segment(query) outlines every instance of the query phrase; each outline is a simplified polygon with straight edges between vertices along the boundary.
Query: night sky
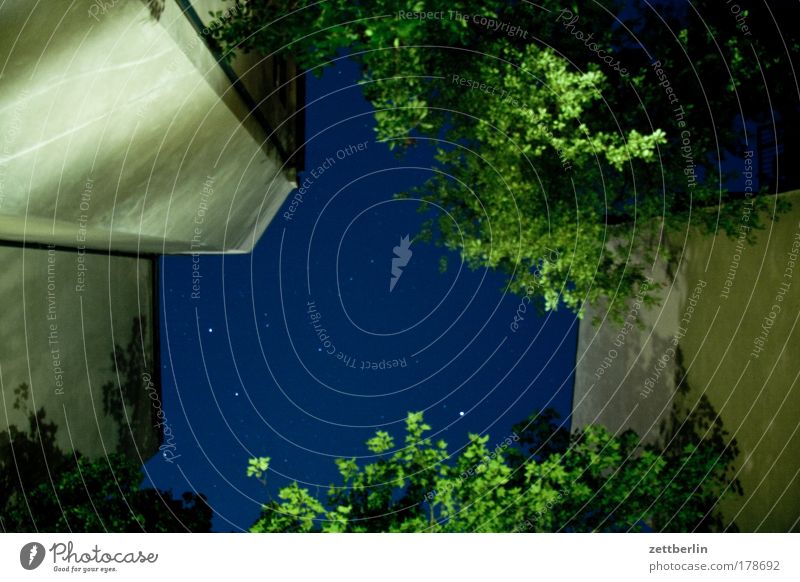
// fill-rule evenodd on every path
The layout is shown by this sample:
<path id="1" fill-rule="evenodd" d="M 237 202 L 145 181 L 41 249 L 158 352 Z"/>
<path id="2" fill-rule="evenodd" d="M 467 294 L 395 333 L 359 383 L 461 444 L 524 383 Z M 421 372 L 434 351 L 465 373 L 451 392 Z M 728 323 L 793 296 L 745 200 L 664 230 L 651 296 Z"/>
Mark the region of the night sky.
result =
<path id="1" fill-rule="evenodd" d="M 161 258 L 161 352 L 164 408 L 174 438 L 176 459 L 171 465 L 158 455 L 144 466 L 152 485 L 179 493 L 191 489 L 206 494 L 215 513 L 214 527 L 218 532 L 248 529 L 268 495 L 261 484 L 245 476 L 248 457 L 271 456 L 268 487 L 273 495 L 293 479 L 322 494 L 339 477 L 333 459 L 340 457 L 370 458 L 365 442 L 379 428 L 401 438 L 407 411 L 421 410 L 434 429 L 431 435 L 448 441 L 451 454 L 466 443 L 468 433 L 490 434 L 489 447 L 509 436 L 513 423 L 544 407 L 554 407 L 566 416 L 571 406 L 577 321 L 565 308 L 538 318 L 529 308 L 517 332 L 510 329 L 520 298 L 506 292 L 504 277 L 492 271 L 467 269 L 457 254 L 414 239 L 423 221 L 440 213 L 436 207 L 421 210 L 419 201 L 394 199 L 395 194 L 422 183 L 431 173 L 434 148 L 422 141 L 399 159 L 384 143 L 376 143 L 371 107 L 355 83 L 360 76 L 353 62 L 341 62 L 320 78 L 307 79 L 306 168 L 298 180 L 310 186 L 289 220 L 285 219 L 293 193 L 265 232 L 252 255 L 200 256 L 201 298 L 192 300 L 192 257 L 172 256 Z M 409 234 L 412 254 L 390 293 L 393 249 Z M 330 344 L 323 344 L 314 327 L 324 328 Z M 446 272 L 440 272 L 440 258 L 448 258 Z M 367 142 L 361 151 L 345 148 Z"/>

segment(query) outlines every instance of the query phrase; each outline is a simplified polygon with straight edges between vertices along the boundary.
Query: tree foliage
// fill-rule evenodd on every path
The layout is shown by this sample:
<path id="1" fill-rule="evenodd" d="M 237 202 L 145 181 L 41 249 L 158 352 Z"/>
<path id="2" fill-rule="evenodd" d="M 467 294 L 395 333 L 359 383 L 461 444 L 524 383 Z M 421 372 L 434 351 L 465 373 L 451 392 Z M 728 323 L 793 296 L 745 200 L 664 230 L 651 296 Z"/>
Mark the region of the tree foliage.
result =
<path id="1" fill-rule="evenodd" d="M 295 482 L 281 489 L 277 497 L 264 505 L 260 519 L 253 525 L 253 532 L 529 532 L 646 531 L 714 531 L 723 525 L 718 509 L 719 500 L 741 491 L 733 469 L 736 448 L 717 421 L 704 426 L 706 432 L 670 439 L 669 447 L 643 446 L 633 431 L 612 435 L 602 427 L 591 426 L 570 435 L 553 411 L 546 411 L 516 425 L 510 436 L 494 441 L 487 435 L 470 434 L 469 442 L 460 453 L 451 455 L 444 440 L 433 441 L 424 434 L 432 428 L 425 424 L 422 413 L 408 413 L 404 441 L 399 446 L 386 431 L 379 431 L 365 444 L 376 460 L 361 465 L 355 458 L 336 460 L 342 482 L 329 487 L 326 499 L 319 499 Z M 269 457 L 250 459 L 247 474 L 267 484 Z"/>
<path id="2" fill-rule="evenodd" d="M 425 235 L 460 253 L 469 266 L 498 268 L 508 274 L 511 290 L 530 295 L 541 308 L 554 309 L 562 302 L 580 314 L 584 304 L 610 297 L 612 317 L 624 311 L 624 300 L 636 294 L 656 253 L 665 256 L 664 233 L 693 224 L 707 231 L 735 232 L 743 201 L 724 192 L 720 161 L 728 150 L 739 156 L 747 136 L 737 129 L 737 118 L 758 119 L 771 114 L 765 94 L 756 90 L 761 74 L 748 55 L 762 49 L 761 69 L 779 75 L 786 67 L 786 48 L 775 40 L 764 13 L 750 17 L 757 33 L 744 37 L 734 18 L 709 0 L 694 1 L 692 10 L 655 2 L 634 12 L 622 1 L 567 3 L 546 0 L 534 4 L 501 0 L 377 0 L 366 5 L 343 0 L 274 2 L 270 0 L 250 0 L 228 15 L 214 32 L 215 41 L 230 55 L 239 50 L 291 57 L 315 75 L 345 55 L 361 64 L 364 95 L 374 105 L 378 138 L 401 151 L 424 139 L 436 145 L 437 165 L 429 181 L 411 193 L 448 211 L 429 224 Z M 773 198 L 755 197 L 755 207 L 780 212 L 786 205 Z M 660 61 L 671 93 L 652 65 Z M 798 48 L 796 32 L 787 36 L 789 47 Z M 613 15 L 626 12 L 624 26 Z M 739 89 L 735 100 L 728 91 Z"/>
<path id="3" fill-rule="evenodd" d="M 126 455 L 114 453 L 99 459 L 89 459 L 79 454 L 64 453 L 56 444 L 57 425 L 47 420 L 43 409 L 28 414 L 28 430 L 22 430 L 14 425 L 0 435 L 0 532 L 159 532 L 210 531 L 212 512 L 203 495 L 185 491 L 178 499 L 169 491 L 140 487 L 143 479 L 141 467 Z M 15 408 L 21 408 L 27 401 L 28 388 L 24 384 L 16 391 Z"/>

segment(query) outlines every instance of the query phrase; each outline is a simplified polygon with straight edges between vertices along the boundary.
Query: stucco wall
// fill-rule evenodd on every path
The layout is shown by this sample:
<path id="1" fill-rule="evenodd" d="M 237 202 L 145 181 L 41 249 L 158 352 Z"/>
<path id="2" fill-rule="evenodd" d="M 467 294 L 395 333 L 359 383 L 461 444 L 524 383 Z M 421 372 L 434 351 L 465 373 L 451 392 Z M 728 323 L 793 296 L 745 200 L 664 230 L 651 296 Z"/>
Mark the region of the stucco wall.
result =
<path id="1" fill-rule="evenodd" d="M 726 519 L 735 522 L 742 531 L 797 531 L 800 515 L 800 457 L 796 453 L 800 445 L 800 361 L 797 357 L 800 336 L 800 191 L 779 195 L 792 204 L 792 210 L 775 221 L 764 216 L 765 229 L 751 232 L 755 244 L 747 244 L 741 235 L 754 220 L 744 200 L 736 202 L 741 218 L 737 238 L 704 235 L 693 228 L 669 236 L 674 252 L 669 274 L 662 268 L 653 277 L 664 285 L 659 306 L 637 309 L 633 300 L 625 313 L 642 326 L 621 335 L 622 325 L 606 321 L 595 327 L 590 319 L 605 312 L 599 306 L 590 307 L 579 331 L 572 425 L 574 429 L 596 422 L 615 432 L 633 427 L 647 442 L 664 443 L 674 427 L 671 415 L 677 409 L 692 410 L 707 422 L 717 419 L 739 446 L 735 469 L 745 493 L 731 496 L 720 505 Z"/>
<path id="2" fill-rule="evenodd" d="M 262 128 L 252 117 L 194 28 L 175 2 L 168 1 L 158 21 L 153 19 L 144 3 L 138 1 L 42 3 L 13 0 L 0 5 L 4 34 L 0 36 L 2 90 L 0 94 L 0 239 L 147 253 L 242 252 L 251 249 L 294 185 Z"/>
<path id="3" fill-rule="evenodd" d="M 158 363 L 153 325 L 157 324 L 153 292 L 154 262 L 150 260 L 43 249 L 28 249 L 0 246 L 0 298 L 4 306 L 0 313 L 0 431 L 5 431 L 10 424 L 27 428 L 27 415 L 44 407 L 47 421 L 57 424 L 56 442 L 63 451 L 77 451 L 94 458 L 119 450 L 146 459 L 157 451 L 161 430 L 153 419 L 157 412 L 149 391 L 148 377 L 157 384 Z M 125 404 L 107 409 L 106 400 L 120 393 L 120 385 L 126 395 Z M 16 389 L 24 383 L 30 387 L 27 396 L 15 409 Z M 123 446 L 124 433 L 132 435 L 135 446 Z"/>

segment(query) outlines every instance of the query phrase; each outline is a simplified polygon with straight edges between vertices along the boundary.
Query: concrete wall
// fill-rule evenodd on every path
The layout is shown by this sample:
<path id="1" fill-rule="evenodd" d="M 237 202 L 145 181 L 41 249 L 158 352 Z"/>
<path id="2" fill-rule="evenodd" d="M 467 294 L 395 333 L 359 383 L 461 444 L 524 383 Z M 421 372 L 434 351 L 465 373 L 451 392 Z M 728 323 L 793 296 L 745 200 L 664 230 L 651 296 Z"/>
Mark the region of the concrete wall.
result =
<path id="1" fill-rule="evenodd" d="M 573 403 L 573 427 L 599 423 L 615 433 L 632 427 L 647 443 L 659 442 L 660 421 L 671 409 L 678 372 L 676 347 L 672 344 L 680 329 L 681 307 L 686 295 L 688 282 L 683 279 L 671 279 L 662 264 L 649 274 L 652 280 L 648 287 L 652 290 L 664 285 L 656 294 L 660 304 L 658 308 L 647 308 L 639 295 L 630 302 L 621 323 L 605 318 L 605 311 L 602 306 L 589 306 L 579 328 Z M 591 324 L 596 317 L 602 319 L 598 325 Z"/>
<path id="2" fill-rule="evenodd" d="M 4 34 L 0 36 L 1 76 L 0 95 L 0 239 L 144 253 L 243 252 L 251 249 L 293 186 L 292 178 L 265 133 L 176 2 L 168 0 L 158 20 L 153 19 L 145 3 L 132 0 L 100 2 L 89 0 L 53 4 L 11 0 L 0 5 Z"/>
<path id="3" fill-rule="evenodd" d="M 57 424 L 56 443 L 62 451 L 78 451 L 90 457 L 100 457 L 121 450 L 134 458 L 147 459 L 158 450 L 162 429 L 156 425 L 157 412 L 147 378 L 152 379 L 157 391 L 158 363 L 154 331 L 157 316 L 154 303 L 154 261 L 150 260 L 44 249 L 24 249 L 0 246 L 0 297 L 4 306 L 0 314 L 0 431 L 6 431 L 9 425 L 28 428 L 27 416 L 35 410 L 44 409 L 47 420 Z M 15 408 L 16 391 L 23 383 L 29 385 L 28 393 Z M 124 393 L 123 403 L 116 401 L 121 389 Z"/>
<path id="4" fill-rule="evenodd" d="M 756 243 L 749 245 L 741 238 L 705 236 L 692 228 L 686 233 L 672 233 L 669 241 L 674 253 L 670 274 L 662 269 L 653 274 L 654 280 L 663 283 L 660 306 L 637 308 L 635 299 L 628 304 L 627 316 L 642 327 L 634 328 L 606 321 L 595 327 L 590 319 L 605 314 L 601 306 L 590 307 L 580 325 L 573 409 L 573 428 L 597 422 L 616 432 L 632 427 L 648 442 L 662 443 L 671 430 L 675 410 L 694 409 L 711 420 L 717 416 L 724 427 L 736 440 L 740 451 L 736 467 L 744 492 L 741 497 L 733 496 L 720 505 L 725 518 L 744 531 L 788 531 L 800 527 L 800 435 L 800 361 L 797 357 L 800 339 L 800 191 L 780 195 L 792 203 L 792 210 L 774 222 L 765 216 L 766 231 L 751 231 Z M 754 219 L 745 201 L 740 201 L 741 221 L 737 227 L 751 225 Z"/>
<path id="5" fill-rule="evenodd" d="M 301 72 L 291 58 L 276 58 L 270 55 L 262 55 L 254 53 L 236 53 L 230 63 L 232 70 L 241 81 L 241 85 L 252 97 L 255 108 L 267 126 L 273 130 L 270 136 L 279 142 L 290 162 L 290 173 L 293 179 L 297 176 L 295 170 L 303 169 L 305 132 L 303 107 L 305 103 L 304 85 Z M 191 6 L 203 24 L 200 35 L 207 35 L 238 12 L 242 0 L 180 0 L 179 5 L 187 4 Z"/>

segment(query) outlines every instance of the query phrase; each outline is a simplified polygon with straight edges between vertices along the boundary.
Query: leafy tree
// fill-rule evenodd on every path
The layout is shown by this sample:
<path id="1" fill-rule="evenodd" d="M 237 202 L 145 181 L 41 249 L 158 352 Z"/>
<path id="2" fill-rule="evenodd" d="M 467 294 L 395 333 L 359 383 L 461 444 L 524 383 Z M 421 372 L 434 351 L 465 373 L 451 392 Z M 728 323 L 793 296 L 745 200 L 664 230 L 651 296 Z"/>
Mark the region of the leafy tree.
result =
<path id="1" fill-rule="evenodd" d="M 786 67 L 778 41 L 746 39 L 735 26 L 735 20 L 709 0 L 693 3 L 708 22 L 687 11 L 655 5 L 634 15 L 625 1 L 566 3 L 548 0 L 534 4 L 500 0 L 375 0 L 367 5 L 339 0 L 248 1 L 228 16 L 214 32 L 214 39 L 229 56 L 240 50 L 289 56 L 315 75 L 346 53 L 362 66 L 364 95 L 374 104 L 378 137 L 400 151 L 428 139 L 437 146 L 437 166 L 426 184 L 409 193 L 442 206 L 449 214 L 429 223 L 424 235 L 460 252 L 468 266 L 497 268 L 508 274 L 511 290 L 530 295 L 541 309 L 555 309 L 560 301 L 580 314 L 585 303 L 609 298 L 612 317 L 625 311 L 625 300 L 636 293 L 656 252 L 665 255 L 663 234 L 691 222 L 710 233 L 720 228 L 733 236 L 744 202 L 723 192 L 719 161 L 728 149 L 741 155 L 741 135 L 735 130 L 738 115 L 751 119 L 769 114 L 768 101 L 746 87 L 761 74 L 748 58 L 752 46 L 770 51 L 762 60 L 763 70 L 777 72 Z M 786 204 L 756 196 L 754 207 L 782 211 Z M 652 62 L 661 61 L 677 103 L 669 96 Z M 770 38 L 765 15 L 759 19 L 764 40 Z M 722 89 L 743 88 L 739 102 Z M 625 27 L 613 19 L 626 10 Z M 797 48 L 796 33 L 790 32 L 789 46 Z M 408 13 L 430 13 L 424 19 Z"/>
<path id="2" fill-rule="evenodd" d="M 111 454 L 105 458 L 90 460 L 78 454 L 70 455 L 59 450 L 55 438 L 57 426 L 46 419 L 44 409 L 28 415 L 29 427 L 27 431 L 11 425 L 7 432 L 0 433 L 0 531 L 13 532 L 157 532 L 210 531 L 212 512 L 203 495 L 186 492 L 178 499 L 169 491 L 140 487 L 143 478 L 140 466 L 121 454 Z M 21 408 L 27 399 L 28 390 L 25 384 L 16 390 L 15 408 Z"/>
<path id="3" fill-rule="evenodd" d="M 708 531 L 721 528 L 723 522 L 716 508 L 721 497 L 742 492 L 732 470 L 736 451 L 720 424 L 711 424 L 703 435 L 671 441 L 671 447 L 642 446 L 632 430 L 616 436 L 595 425 L 570 435 L 550 410 L 515 426 L 515 432 L 500 441 L 490 441 L 489 435 L 470 435 L 470 443 L 457 455 L 449 455 L 445 441 L 432 442 L 425 434 L 430 429 L 420 413 L 408 413 L 404 445 L 396 446 L 392 435 L 380 430 L 366 444 L 377 460 L 361 465 L 354 459 L 337 459 L 342 483 L 330 486 L 326 499 L 319 499 L 295 482 L 280 490 L 278 497 L 265 504 L 260 518 L 251 529 L 255 532 L 417 532 L 640 531 L 650 529 L 669 531 Z M 267 484 L 269 457 L 250 459 L 247 474 Z"/>

